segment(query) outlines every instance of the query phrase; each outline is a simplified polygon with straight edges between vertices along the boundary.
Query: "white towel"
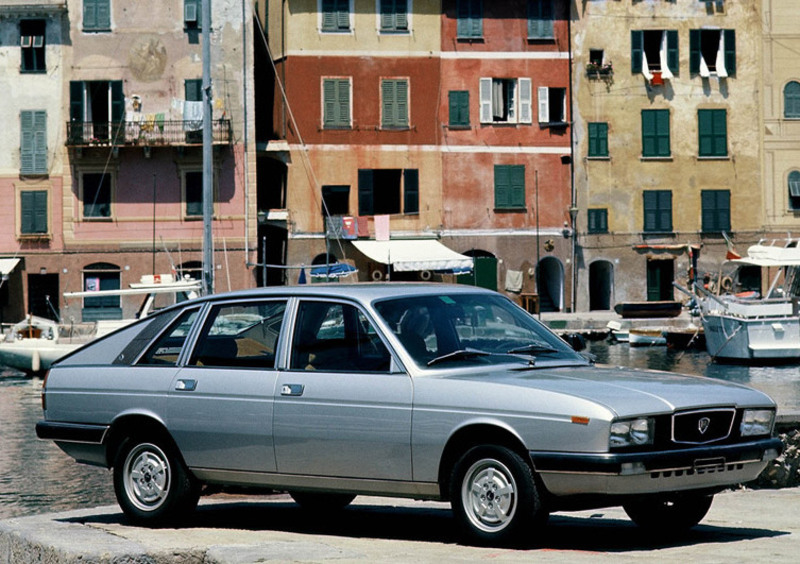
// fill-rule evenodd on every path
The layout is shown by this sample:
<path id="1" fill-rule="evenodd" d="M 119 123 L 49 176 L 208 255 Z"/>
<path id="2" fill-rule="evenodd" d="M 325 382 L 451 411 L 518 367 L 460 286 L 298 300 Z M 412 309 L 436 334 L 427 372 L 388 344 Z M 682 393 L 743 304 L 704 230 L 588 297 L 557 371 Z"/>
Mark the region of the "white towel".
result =
<path id="1" fill-rule="evenodd" d="M 184 101 L 183 116 L 185 131 L 196 131 L 202 129 L 203 125 L 203 102 L 197 101 Z"/>

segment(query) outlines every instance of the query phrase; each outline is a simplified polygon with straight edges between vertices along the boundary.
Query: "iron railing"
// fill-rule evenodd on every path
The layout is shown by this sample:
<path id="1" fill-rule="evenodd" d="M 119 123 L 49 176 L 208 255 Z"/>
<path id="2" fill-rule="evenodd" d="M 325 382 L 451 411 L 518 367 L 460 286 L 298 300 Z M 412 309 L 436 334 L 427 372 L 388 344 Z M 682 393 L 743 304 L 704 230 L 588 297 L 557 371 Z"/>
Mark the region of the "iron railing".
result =
<path id="1" fill-rule="evenodd" d="M 154 120 L 131 121 L 115 123 L 109 122 L 82 122 L 72 121 L 67 123 L 67 138 L 66 145 L 71 147 L 112 146 L 161 146 L 202 145 L 203 141 L 202 122 L 182 120 Z M 230 120 L 226 119 L 212 120 L 212 141 L 214 145 L 227 145 L 232 143 L 232 130 Z"/>

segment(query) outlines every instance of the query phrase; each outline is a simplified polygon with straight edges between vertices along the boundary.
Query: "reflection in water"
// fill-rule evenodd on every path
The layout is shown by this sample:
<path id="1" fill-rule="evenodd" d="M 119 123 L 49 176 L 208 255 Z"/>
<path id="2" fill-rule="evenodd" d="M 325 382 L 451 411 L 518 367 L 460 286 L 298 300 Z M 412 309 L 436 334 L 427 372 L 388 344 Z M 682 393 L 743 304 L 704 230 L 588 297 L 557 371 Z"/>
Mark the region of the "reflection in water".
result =
<path id="1" fill-rule="evenodd" d="M 12 372 L 0 372 L 0 519 L 22 515 L 110 504 L 115 502 L 110 472 L 102 468 L 78 464 L 49 441 L 38 440 L 35 435 L 35 424 L 42 416 L 40 394 L 42 380 L 21 377 Z"/>
<path id="2" fill-rule="evenodd" d="M 105 469 L 76 463 L 49 441 L 38 440 L 35 435 L 35 424 L 42 416 L 40 399 L 41 379 L 28 379 L 11 372 L 0 372 L 0 519 L 21 515 L 115 504 L 111 473 Z M 781 411 L 800 411 L 800 378 L 797 365 L 788 366 L 754 367 L 713 363 L 704 351 L 673 351 L 663 347 L 630 347 L 626 344 L 610 344 L 603 342 L 589 342 L 589 351 L 597 357 L 599 363 L 621 366 L 665 370 L 722 379 L 748 385 L 766 392 L 778 402 Z"/>

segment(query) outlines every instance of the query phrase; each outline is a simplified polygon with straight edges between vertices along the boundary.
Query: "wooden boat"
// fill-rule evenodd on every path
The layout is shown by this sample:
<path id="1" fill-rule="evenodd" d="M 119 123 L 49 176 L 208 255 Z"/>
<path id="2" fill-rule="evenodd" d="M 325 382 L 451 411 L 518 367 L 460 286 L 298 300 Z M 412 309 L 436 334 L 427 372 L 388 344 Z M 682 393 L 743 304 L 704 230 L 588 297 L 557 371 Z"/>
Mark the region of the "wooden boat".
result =
<path id="1" fill-rule="evenodd" d="M 670 328 L 665 331 L 666 343 L 668 347 L 678 350 L 695 349 L 705 350 L 706 347 L 705 336 L 702 326 L 697 326 L 690 324 L 689 326 L 681 328 Z"/>
<path id="2" fill-rule="evenodd" d="M 615 312 L 624 318 L 648 318 L 671 317 L 676 317 L 682 312 L 682 303 L 677 301 L 643 301 L 639 302 L 623 302 L 616 304 L 614 308 Z"/>

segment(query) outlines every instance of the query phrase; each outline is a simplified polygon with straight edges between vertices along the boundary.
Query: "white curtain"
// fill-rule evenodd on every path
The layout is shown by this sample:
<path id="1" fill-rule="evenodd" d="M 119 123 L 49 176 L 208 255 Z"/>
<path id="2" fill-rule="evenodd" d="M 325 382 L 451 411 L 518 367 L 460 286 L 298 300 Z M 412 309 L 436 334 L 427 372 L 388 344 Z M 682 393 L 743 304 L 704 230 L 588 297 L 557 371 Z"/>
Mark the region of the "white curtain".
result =
<path id="1" fill-rule="evenodd" d="M 667 32 L 666 30 L 662 32 L 662 39 L 659 53 L 660 57 L 660 64 L 661 68 L 662 78 L 667 79 L 672 79 L 673 75 L 670 70 L 668 65 L 667 52 Z"/>
<path id="2" fill-rule="evenodd" d="M 715 66 L 716 64 L 716 72 L 719 77 L 727 77 L 728 75 L 725 65 L 725 34 L 723 30 L 720 30 L 719 41 L 719 47 L 717 52 Z"/>
<path id="3" fill-rule="evenodd" d="M 649 81 L 651 81 L 653 77 L 652 73 L 650 71 L 646 53 L 643 49 L 642 51 L 642 73 L 645 78 Z"/>

